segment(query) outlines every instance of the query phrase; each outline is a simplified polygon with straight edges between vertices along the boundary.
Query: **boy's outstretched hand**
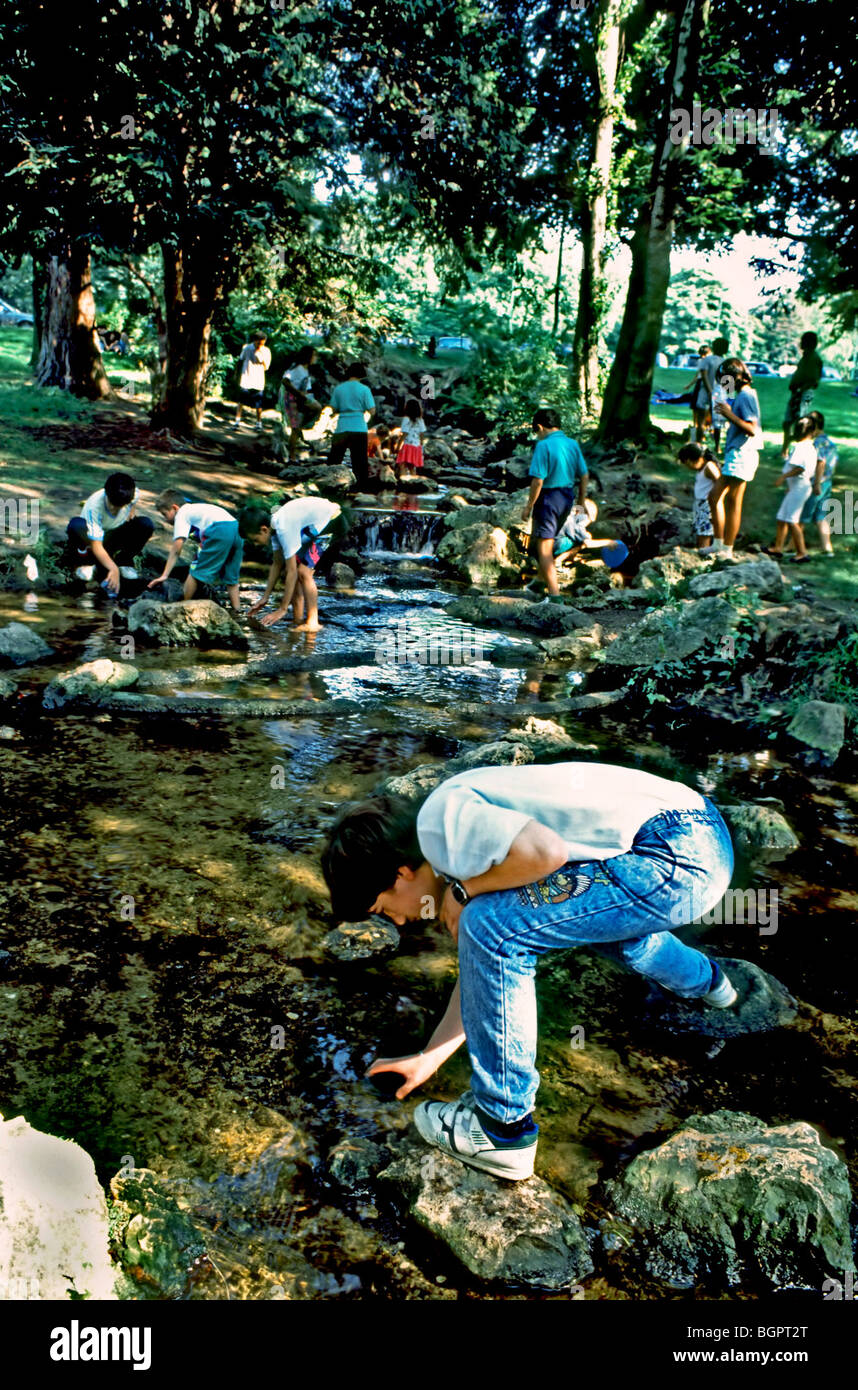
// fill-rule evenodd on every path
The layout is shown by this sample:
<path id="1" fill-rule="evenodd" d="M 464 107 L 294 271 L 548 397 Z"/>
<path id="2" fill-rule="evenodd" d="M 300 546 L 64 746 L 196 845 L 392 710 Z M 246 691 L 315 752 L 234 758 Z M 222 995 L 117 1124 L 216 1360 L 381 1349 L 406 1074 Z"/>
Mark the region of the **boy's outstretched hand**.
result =
<path id="1" fill-rule="evenodd" d="M 396 1058 L 381 1058 L 374 1061 L 365 1074 L 368 1078 L 380 1073 L 393 1071 L 400 1073 L 404 1078 L 403 1084 L 396 1090 L 395 1097 L 400 1100 L 405 1099 L 414 1089 L 423 1084 L 438 1068 L 439 1063 L 430 1056 L 423 1053 Z"/>

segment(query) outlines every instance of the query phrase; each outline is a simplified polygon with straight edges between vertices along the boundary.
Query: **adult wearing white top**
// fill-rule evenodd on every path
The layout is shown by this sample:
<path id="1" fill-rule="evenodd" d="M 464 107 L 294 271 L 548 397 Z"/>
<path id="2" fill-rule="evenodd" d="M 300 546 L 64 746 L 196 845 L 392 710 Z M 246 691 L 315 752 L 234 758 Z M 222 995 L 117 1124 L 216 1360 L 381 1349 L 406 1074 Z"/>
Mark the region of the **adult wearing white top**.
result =
<path id="1" fill-rule="evenodd" d="M 239 356 L 239 382 L 240 398 L 236 415 L 236 426 L 240 425 L 244 405 L 256 410 L 257 430 L 263 429 L 261 419 L 266 373 L 271 363 L 271 351 L 266 345 L 266 333 L 256 332 L 249 343 L 244 345 Z"/>
<path id="2" fill-rule="evenodd" d="M 368 1073 L 398 1072 L 400 1100 L 425 1081 L 465 1041 L 472 1067 L 472 1088 L 457 1103 L 421 1103 L 413 1118 L 422 1137 L 462 1161 L 509 1179 L 527 1178 L 533 1171 L 538 1129 L 531 1114 L 539 1081 L 535 1066 L 537 1027 L 534 973 L 540 954 L 586 944 L 615 942 L 625 964 L 678 996 L 721 1008 L 735 1004 L 737 995 L 721 968 L 701 952 L 679 941 L 672 931 L 717 904 L 729 883 L 734 861 L 729 833 L 717 808 L 692 788 L 642 771 L 597 763 L 564 763 L 547 766 L 474 768 L 454 776 L 435 789 L 420 807 L 383 795 L 347 811 L 334 826 L 321 863 L 337 918 L 354 921 L 382 912 L 398 925 L 437 916 L 458 942 L 460 977 L 445 1014 L 422 1053 L 376 1060 Z"/>
<path id="3" fill-rule="evenodd" d="M 309 369 L 316 360 L 316 349 L 309 345 L 301 349 L 294 362 L 284 373 L 282 378 L 279 404 L 284 424 L 284 432 L 288 433 L 288 460 L 293 464 L 298 458 L 298 451 L 303 439 L 303 425 L 308 407 L 312 407 L 318 414 L 323 407 L 312 397 L 313 380 Z"/>

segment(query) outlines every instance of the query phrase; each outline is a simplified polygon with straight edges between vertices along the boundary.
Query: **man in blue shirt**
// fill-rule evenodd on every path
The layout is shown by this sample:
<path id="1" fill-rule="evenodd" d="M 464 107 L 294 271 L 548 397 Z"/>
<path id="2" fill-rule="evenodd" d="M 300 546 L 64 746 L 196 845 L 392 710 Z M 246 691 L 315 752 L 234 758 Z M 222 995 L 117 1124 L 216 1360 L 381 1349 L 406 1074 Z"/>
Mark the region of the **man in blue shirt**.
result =
<path id="1" fill-rule="evenodd" d="M 546 584 L 549 596 L 560 594 L 554 562 L 554 542 L 575 503 L 583 507 L 586 495 L 588 469 L 579 445 L 561 430 L 559 413 L 554 409 L 542 408 L 534 414 L 532 425 L 538 437 L 530 465 L 531 488 L 524 515 L 525 522 L 533 515 L 533 537 L 536 541 L 537 557 L 540 573 Z"/>
<path id="2" fill-rule="evenodd" d="M 334 435 L 328 463 L 335 466 L 341 464 L 348 448 L 352 468 L 359 487 L 366 487 L 368 482 L 368 434 L 366 413 L 372 414 L 375 409 L 375 402 L 368 386 L 361 380 L 365 375 L 365 367 L 356 361 L 347 368 L 346 379 L 335 388 L 331 396 L 330 407 L 338 416 L 337 429 Z"/>

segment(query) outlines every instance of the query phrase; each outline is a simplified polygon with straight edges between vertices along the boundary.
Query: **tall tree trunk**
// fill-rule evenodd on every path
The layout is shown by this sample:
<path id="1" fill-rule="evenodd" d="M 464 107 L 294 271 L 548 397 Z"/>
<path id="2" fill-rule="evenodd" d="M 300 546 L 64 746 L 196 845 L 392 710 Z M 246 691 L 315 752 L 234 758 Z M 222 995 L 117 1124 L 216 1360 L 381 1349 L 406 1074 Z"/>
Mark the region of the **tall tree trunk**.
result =
<path id="1" fill-rule="evenodd" d="M 50 259 L 43 250 L 34 248 L 32 255 L 33 268 L 32 281 L 32 310 L 33 314 L 32 347 L 30 365 L 34 373 L 38 366 L 42 344 L 47 332 L 50 277 Z"/>
<path id="2" fill-rule="evenodd" d="M 670 257 L 680 185 L 681 160 L 687 148 L 687 139 L 676 145 L 669 139 L 671 109 L 691 109 L 697 78 L 702 37 L 708 22 L 709 0 L 683 0 L 676 16 L 667 87 L 668 95 L 657 141 L 648 201 L 641 209 L 632 243 L 632 267 L 617 351 L 610 373 L 599 425 L 599 436 L 606 440 L 644 437 L 649 427 L 649 406 L 656 355 L 660 338 L 670 274 Z"/>
<path id="3" fill-rule="evenodd" d="M 180 435 L 192 436 L 200 427 L 205 403 L 205 389 L 209 363 L 209 346 L 213 314 L 222 289 L 213 264 L 201 258 L 191 271 L 182 249 L 165 245 L 162 249 L 164 270 L 164 288 L 168 350 L 166 373 L 160 400 L 153 402 L 152 428 L 166 428 Z"/>
<path id="4" fill-rule="evenodd" d="M 563 256 L 566 225 L 566 212 L 564 208 L 561 220 L 556 277 L 553 295 L 554 301 L 552 335 L 557 336 L 559 326 L 560 304 L 562 285 Z"/>
<path id="5" fill-rule="evenodd" d="M 581 218 L 582 263 L 573 350 L 572 376 L 582 421 L 598 416 L 600 402 L 599 379 L 599 343 L 605 308 L 606 281 L 604 271 L 617 81 L 621 44 L 621 17 L 625 0 L 600 0 L 595 10 L 594 31 L 594 51 L 598 100 L 593 149 L 588 171 L 585 200 Z"/>
<path id="6" fill-rule="evenodd" d="M 75 394 L 94 399 L 110 395 L 111 388 L 103 367 L 96 331 L 96 312 L 92 288 L 90 251 L 87 243 L 63 235 L 46 258 L 47 278 L 47 301 L 39 356 L 35 371 L 35 383 L 40 386 L 58 386 Z"/>

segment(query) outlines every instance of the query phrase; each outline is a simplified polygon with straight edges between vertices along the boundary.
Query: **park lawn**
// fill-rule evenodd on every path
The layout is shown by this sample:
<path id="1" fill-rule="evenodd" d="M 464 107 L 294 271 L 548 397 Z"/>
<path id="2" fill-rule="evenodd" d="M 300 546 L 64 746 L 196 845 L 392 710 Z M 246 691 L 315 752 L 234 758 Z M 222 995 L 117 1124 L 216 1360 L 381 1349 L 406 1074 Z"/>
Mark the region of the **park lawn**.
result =
<path id="1" fill-rule="evenodd" d="M 785 380 L 761 377 L 755 383 L 760 405 L 765 444 L 757 474 L 746 490 L 739 545 L 746 543 L 772 545 L 774 539 L 775 515 L 784 493 L 773 485 L 782 472 L 782 417 L 787 395 Z M 854 397 L 855 383 L 825 381 L 817 388 L 813 405 L 825 415 L 826 431 L 838 445 L 839 463 L 835 479 L 834 497 L 842 501 L 846 529 L 852 514 L 850 492 L 858 502 L 858 397 Z M 795 576 L 795 582 L 810 583 L 818 595 L 858 601 L 858 535 L 833 535 L 834 560 L 820 558 L 816 527 L 806 529 L 806 541 L 814 563 L 795 568 L 787 562 L 784 573 Z M 687 440 L 692 415 L 689 406 L 652 406 L 652 422 L 675 436 L 675 449 Z M 693 379 L 692 370 L 656 369 L 653 387 L 679 392 Z M 685 471 L 676 466 L 676 477 L 685 476 Z"/>

